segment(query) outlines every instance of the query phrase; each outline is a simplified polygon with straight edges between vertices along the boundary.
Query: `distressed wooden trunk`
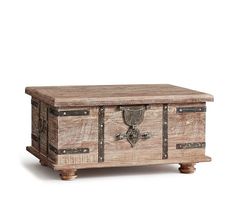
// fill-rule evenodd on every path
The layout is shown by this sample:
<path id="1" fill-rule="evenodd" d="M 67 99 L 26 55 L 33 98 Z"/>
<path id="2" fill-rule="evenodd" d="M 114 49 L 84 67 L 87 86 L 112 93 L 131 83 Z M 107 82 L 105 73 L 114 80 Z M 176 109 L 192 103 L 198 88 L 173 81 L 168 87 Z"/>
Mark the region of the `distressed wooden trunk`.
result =
<path id="1" fill-rule="evenodd" d="M 179 163 L 181 173 L 190 173 L 195 170 L 194 164 L 200 162 L 210 161 L 211 159 L 205 155 L 205 125 L 206 101 L 213 101 L 213 97 L 208 94 L 183 88 L 170 85 L 160 84 L 162 85 L 124 85 L 102 86 L 76 86 L 54 87 L 26 87 L 26 93 L 32 96 L 31 105 L 32 103 L 32 141 L 31 146 L 27 147 L 27 150 L 38 158 L 42 165 L 46 165 L 54 169 L 59 171 L 62 179 L 71 179 L 75 178 L 77 169 L 100 167 L 131 166 L 158 164 Z"/>

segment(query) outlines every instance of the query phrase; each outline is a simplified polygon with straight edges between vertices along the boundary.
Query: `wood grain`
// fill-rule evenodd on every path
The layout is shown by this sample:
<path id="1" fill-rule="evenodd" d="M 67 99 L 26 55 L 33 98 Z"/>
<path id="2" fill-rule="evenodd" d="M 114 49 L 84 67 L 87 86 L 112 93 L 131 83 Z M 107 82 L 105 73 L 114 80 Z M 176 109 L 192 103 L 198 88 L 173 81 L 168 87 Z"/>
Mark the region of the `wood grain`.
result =
<path id="1" fill-rule="evenodd" d="M 58 117 L 58 149 L 79 148 L 89 148 L 90 151 L 89 154 L 82 154 L 60 155 L 58 157 L 58 164 L 67 164 L 90 163 L 96 163 L 98 159 L 98 107 L 92 107 L 88 108 L 86 107 L 82 107 L 78 109 L 82 109 L 89 110 L 90 114 L 87 116 L 66 116 Z M 66 110 L 75 110 L 73 109 L 67 108 Z"/>
<path id="2" fill-rule="evenodd" d="M 194 163 L 181 163 L 180 166 L 179 170 L 180 172 L 185 174 L 194 173 L 195 169 L 196 170 L 194 166 L 196 164 Z"/>
<path id="3" fill-rule="evenodd" d="M 40 102 L 40 119 L 41 123 L 39 124 L 42 124 L 41 127 L 43 127 L 42 131 L 39 133 L 40 147 L 40 153 L 46 156 L 47 156 L 47 151 L 48 137 L 47 126 L 48 128 L 47 121 L 48 121 L 47 114 L 48 105 L 44 104 L 46 103 Z M 39 127 L 40 129 L 40 125 Z"/>
<path id="4" fill-rule="evenodd" d="M 168 120 L 169 123 L 168 128 L 168 139 L 169 145 L 168 149 L 169 153 L 169 158 L 171 159 L 183 157 L 196 156 L 194 157 L 200 156 L 204 156 L 205 152 L 205 148 L 185 149 L 176 149 L 176 144 L 182 143 L 205 142 L 205 112 L 198 112 L 176 113 L 176 107 L 198 107 L 205 106 L 205 103 L 198 103 L 196 104 L 175 104 L 169 105 Z"/>
<path id="5" fill-rule="evenodd" d="M 38 106 L 32 105 L 31 106 L 31 114 L 32 112 L 31 117 L 32 117 L 31 122 L 31 132 L 34 138 L 31 139 L 31 144 L 35 149 L 39 150 L 39 129 L 38 131 L 39 125 L 39 102 L 40 104 L 39 100 L 38 100 L 34 98 L 32 98 L 32 101 L 36 102 Z"/>
<path id="6" fill-rule="evenodd" d="M 148 161 L 157 159 L 161 159 L 162 147 L 162 105 L 152 105 L 150 109 L 146 110 L 144 116 L 144 120 L 138 127 L 141 133 L 148 132 L 151 134 L 151 138 L 146 140 L 139 140 L 133 148 L 131 146 L 127 139 L 117 141 L 116 134 L 124 134 L 128 131 L 128 126 L 124 123 L 123 118 L 122 111 L 119 111 L 116 106 L 108 107 L 105 110 L 105 162 L 113 162 L 118 164 L 120 163 L 130 161 L 128 162 Z"/>
<path id="7" fill-rule="evenodd" d="M 192 157 L 194 156 L 188 157 L 178 158 L 174 159 L 156 160 L 149 161 L 148 163 L 145 161 L 135 162 L 137 161 L 131 162 L 131 161 L 115 163 L 113 162 L 94 163 L 94 164 L 89 163 L 71 164 L 62 165 L 55 163 L 51 160 L 44 156 L 39 154 L 37 150 L 34 149 L 36 148 L 30 147 L 26 147 L 27 151 L 29 152 L 39 159 L 44 161 L 47 165 L 55 170 L 72 169 L 80 169 L 95 168 L 114 167 L 134 166 L 154 165 L 161 164 L 169 164 L 186 163 L 190 163 L 207 162 L 211 161 L 211 158 L 207 156 L 197 157 Z"/>
<path id="8" fill-rule="evenodd" d="M 91 106 L 110 105 L 146 104 L 169 103 L 177 103 L 200 102 L 213 101 L 213 96 L 209 94 L 167 84 L 151 84 L 147 85 L 120 85 L 86 86 L 69 86 L 47 87 L 27 87 L 25 91 L 28 94 L 52 106 L 57 107 Z"/>
<path id="9" fill-rule="evenodd" d="M 60 170 L 59 173 L 60 171 L 60 176 L 62 180 L 72 180 L 76 178 L 77 176 L 76 171 L 78 170 L 74 169 L 69 169 L 65 170 Z"/>
<path id="10" fill-rule="evenodd" d="M 178 163 L 181 165 L 179 170 L 183 173 L 191 173 L 195 171 L 194 164 L 200 162 L 206 162 L 212 160 L 205 155 L 205 148 L 199 148 L 177 149 L 175 145 L 180 144 L 203 142 L 205 144 L 205 130 L 206 112 L 191 112 L 181 113 L 177 112 L 177 107 L 205 107 L 205 101 L 213 101 L 213 96 L 200 92 L 170 85 L 163 84 L 161 85 L 126 85 L 104 86 L 77 86 L 55 87 L 30 87 L 26 88 L 26 93 L 30 94 L 36 103 L 32 106 L 32 137 L 36 137 L 32 142 L 32 146 L 26 148 L 30 153 L 39 158 L 41 165 L 45 165 L 59 171 L 62 179 L 72 179 L 76 177 L 76 169 L 124 166 L 133 166 Z M 117 134 L 125 134 L 129 128 L 125 123 L 123 117 L 123 111 L 119 110 L 119 105 L 149 105 L 147 110 L 145 110 L 144 119 L 140 125 L 136 126 L 142 134 L 148 132 L 151 137 L 145 140 L 140 139 L 133 148 L 126 138 L 122 140 L 117 140 Z M 98 106 L 105 106 L 104 125 L 104 162 L 98 162 Z M 163 129 L 163 103 L 168 105 L 168 159 L 162 159 Z M 58 116 L 49 112 L 50 107 L 59 111 L 84 110 L 89 110 L 89 115 L 75 116 Z M 58 154 L 54 151 L 65 149 L 74 149 L 76 148 L 89 148 L 89 153 L 65 154 Z M 42 122 L 46 122 L 43 128 L 42 127 Z"/>
<path id="11" fill-rule="evenodd" d="M 58 157 L 56 153 L 52 150 L 51 151 L 50 146 L 52 146 L 57 149 L 58 149 L 58 118 L 49 112 L 48 113 L 48 145 L 49 143 L 48 150 L 48 157 L 56 163 L 58 163 Z"/>
<path id="12" fill-rule="evenodd" d="M 207 162 L 211 161 L 211 158 L 207 156 L 198 157 L 200 156 L 196 157 L 187 157 L 172 159 L 158 160 L 160 159 L 154 160 L 150 160 L 149 162 L 145 161 L 129 161 L 116 163 L 112 162 L 97 163 L 95 164 L 83 163 L 79 164 L 65 165 L 52 164 L 52 168 L 55 170 L 68 169 L 79 169 L 96 168 L 115 167 L 135 166 L 155 165 L 162 164 L 169 164 L 188 163 L 192 163 Z"/>

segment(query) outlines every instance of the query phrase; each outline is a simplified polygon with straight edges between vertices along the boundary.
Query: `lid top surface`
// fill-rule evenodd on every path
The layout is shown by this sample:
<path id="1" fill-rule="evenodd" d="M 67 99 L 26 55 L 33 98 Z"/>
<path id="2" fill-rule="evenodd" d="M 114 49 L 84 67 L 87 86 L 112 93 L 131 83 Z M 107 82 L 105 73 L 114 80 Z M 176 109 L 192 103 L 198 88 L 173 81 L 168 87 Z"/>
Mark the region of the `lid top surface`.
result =
<path id="1" fill-rule="evenodd" d="M 137 104 L 162 103 L 192 102 L 198 102 L 213 101 L 213 96 L 205 93 L 193 90 L 171 85 L 167 84 L 143 84 L 139 85 L 107 85 L 85 86 L 53 86 L 31 87 L 26 87 L 25 92 L 33 97 L 38 99 L 44 102 L 56 107 L 65 106 L 88 106 L 111 105 Z"/>

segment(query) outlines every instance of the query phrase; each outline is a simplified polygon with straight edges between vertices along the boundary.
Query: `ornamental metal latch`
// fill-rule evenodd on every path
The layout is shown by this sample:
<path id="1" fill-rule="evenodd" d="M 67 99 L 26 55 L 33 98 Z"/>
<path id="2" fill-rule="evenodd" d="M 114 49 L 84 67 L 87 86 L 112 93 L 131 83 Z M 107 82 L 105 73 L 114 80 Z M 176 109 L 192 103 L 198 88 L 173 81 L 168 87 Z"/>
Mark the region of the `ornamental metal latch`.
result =
<path id="1" fill-rule="evenodd" d="M 120 110 L 123 111 L 123 117 L 125 124 L 129 126 L 129 128 L 125 134 L 117 134 L 116 136 L 116 140 L 120 140 L 127 139 L 130 144 L 131 144 L 131 147 L 134 147 L 135 145 L 140 139 L 145 140 L 150 138 L 151 136 L 152 135 L 148 132 L 141 133 L 137 127 L 137 126 L 141 124 L 144 118 L 144 116 L 145 110 L 149 107 L 145 105 L 140 105 L 142 106 L 120 106 Z"/>

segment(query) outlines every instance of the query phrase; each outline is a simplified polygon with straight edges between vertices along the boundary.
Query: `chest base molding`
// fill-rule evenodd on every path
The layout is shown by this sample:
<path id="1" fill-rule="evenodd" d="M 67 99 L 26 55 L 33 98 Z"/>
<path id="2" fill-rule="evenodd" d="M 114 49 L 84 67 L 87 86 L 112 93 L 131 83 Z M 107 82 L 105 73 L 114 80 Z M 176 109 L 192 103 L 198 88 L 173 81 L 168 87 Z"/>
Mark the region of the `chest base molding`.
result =
<path id="1" fill-rule="evenodd" d="M 137 162 L 139 163 L 132 162 L 128 162 L 116 164 L 108 163 L 101 163 L 90 165 L 92 164 L 86 164 L 80 165 L 82 164 L 72 165 L 58 165 L 54 163 L 53 162 L 53 161 L 49 159 L 45 156 L 40 154 L 34 147 L 28 146 L 25 149 L 40 160 L 40 164 L 42 162 L 46 166 L 48 166 L 55 170 L 59 171 L 61 170 L 80 169 L 97 168 L 114 167 L 118 167 L 137 166 L 153 165 L 164 164 L 173 164 L 180 163 L 178 164 L 192 163 L 197 164 L 195 163 L 204 162 L 209 162 L 213 159 L 210 158 L 212 157 L 206 156 L 195 158 L 194 157 L 184 158 L 175 159 L 169 160 L 171 159 L 165 160 L 154 160 L 147 163 L 148 162 Z"/>

